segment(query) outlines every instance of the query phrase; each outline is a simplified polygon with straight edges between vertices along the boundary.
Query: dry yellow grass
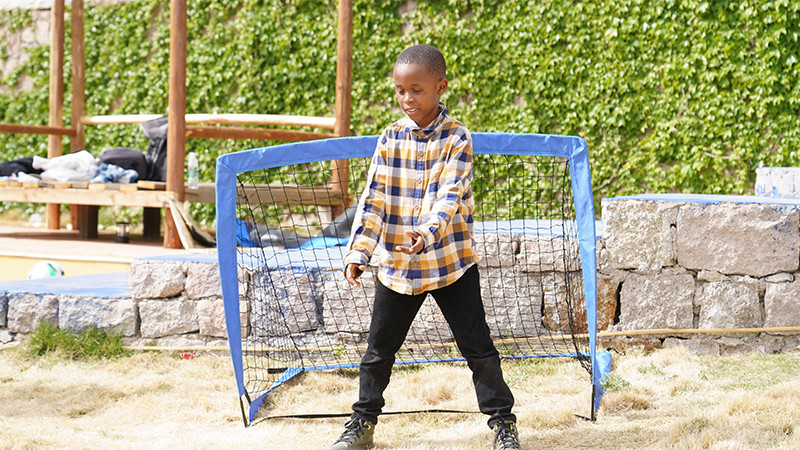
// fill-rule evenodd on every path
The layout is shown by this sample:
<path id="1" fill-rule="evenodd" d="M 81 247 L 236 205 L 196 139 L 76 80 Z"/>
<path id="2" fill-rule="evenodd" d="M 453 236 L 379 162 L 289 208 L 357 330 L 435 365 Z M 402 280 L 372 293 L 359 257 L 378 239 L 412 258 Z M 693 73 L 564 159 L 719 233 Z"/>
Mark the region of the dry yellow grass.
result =
<path id="1" fill-rule="evenodd" d="M 615 355 L 615 381 L 604 398 L 596 424 L 577 418 L 575 414 L 588 415 L 590 390 L 587 374 L 574 362 L 566 360 L 529 360 L 504 363 L 504 370 L 515 394 L 523 449 L 609 448 L 693 448 L 724 449 L 757 448 L 800 448 L 800 355 L 748 355 L 712 358 L 698 357 L 678 348 L 644 354 Z M 340 432 L 344 419 L 266 419 L 246 429 L 242 424 L 229 357 L 201 354 L 193 360 L 183 360 L 174 355 L 145 353 L 110 361 L 67 361 L 53 357 L 31 359 L 17 349 L 0 350 L 0 448 L 224 448 L 324 449 Z M 376 432 L 376 449 L 491 449 L 491 434 L 481 414 L 412 414 L 383 416 Z M 475 411 L 477 407 L 468 369 L 461 365 L 434 365 L 396 368 L 387 396 L 387 410 L 453 409 Z M 347 412 L 357 393 L 356 370 L 307 373 L 270 396 L 266 414 Z"/>

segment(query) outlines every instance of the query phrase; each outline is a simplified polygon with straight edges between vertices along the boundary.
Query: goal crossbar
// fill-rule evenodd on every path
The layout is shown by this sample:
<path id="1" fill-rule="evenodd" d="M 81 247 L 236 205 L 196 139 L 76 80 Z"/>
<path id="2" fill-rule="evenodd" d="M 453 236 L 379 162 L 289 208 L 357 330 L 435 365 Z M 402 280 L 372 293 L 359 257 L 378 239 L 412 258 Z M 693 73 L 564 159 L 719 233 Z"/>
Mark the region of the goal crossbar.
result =
<path id="1" fill-rule="evenodd" d="M 279 357 L 298 358 L 298 365 L 288 365 L 284 362 L 269 368 L 269 356 L 265 356 L 263 371 L 276 374 L 264 388 L 255 388 L 246 378 L 243 356 L 260 353 L 242 332 L 246 324 L 242 323 L 243 309 L 241 281 L 243 272 L 252 272 L 251 277 L 260 277 L 257 288 L 270 290 L 273 280 L 269 276 L 259 275 L 268 271 L 265 255 L 271 256 L 282 251 L 260 247 L 242 253 L 241 222 L 238 218 L 243 186 L 239 176 L 251 172 L 336 160 L 370 159 L 375 149 L 378 136 L 364 136 L 285 144 L 222 155 L 217 159 L 216 177 L 217 235 L 219 267 L 229 347 L 245 424 L 251 423 L 268 392 L 303 371 L 357 366 L 353 363 L 318 364 L 312 356 L 304 363 L 298 349 L 307 350 L 296 343 L 285 348 L 275 348 L 265 341 L 260 351 L 266 354 L 273 352 Z M 514 337 L 494 336 L 499 349 L 505 344 L 511 349 L 502 356 L 509 358 L 548 356 L 569 356 L 584 360 L 593 388 L 593 415 L 599 403 L 600 381 L 596 350 L 596 247 L 595 223 L 588 151 L 585 141 L 580 137 L 535 134 L 489 133 L 473 133 L 473 154 L 480 155 L 563 158 L 567 163 L 571 198 L 569 207 L 575 214 L 569 220 L 576 236 L 554 236 L 577 241 L 579 263 L 570 270 L 577 274 L 577 290 L 581 291 L 581 308 L 585 302 L 585 312 L 569 319 L 570 330 L 558 331 L 551 336 L 541 336 L 541 341 L 571 340 L 588 337 L 588 345 L 573 352 L 556 351 L 549 354 L 534 354 L 520 349 L 526 345 L 538 348 L 536 343 L 520 345 Z M 447 355 L 420 359 L 412 355 L 399 363 L 460 360 L 459 355 Z M 296 258 L 297 252 L 284 251 L 281 255 L 289 273 L 299 270 Z M 439 344 L 419 344 L 420 349 L 439 346 L 455 351 L 451 343 Z M 320 345 L 315 352 L 336 352 L 340 347 Z M 351 352 L 364 348 L 356 343 L 350 348 L 343 344 L 340 350 Z M 512 221 L 504 221 L 502 226 L 514 226 Z M 528 224 L 537 224 L 534 217 Z M 305 260 L 298 265 L 305 267 Z M 313 251 L 331 252 L 325 249 Z M 269 264 L 277 264 L 271 259 Z"/>

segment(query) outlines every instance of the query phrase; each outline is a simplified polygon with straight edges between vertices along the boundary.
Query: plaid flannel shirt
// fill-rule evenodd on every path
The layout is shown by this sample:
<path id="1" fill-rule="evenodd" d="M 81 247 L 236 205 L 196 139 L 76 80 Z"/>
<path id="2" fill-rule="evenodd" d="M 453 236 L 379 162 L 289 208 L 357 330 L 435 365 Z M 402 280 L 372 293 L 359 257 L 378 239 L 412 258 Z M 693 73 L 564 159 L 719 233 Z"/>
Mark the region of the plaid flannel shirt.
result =
<path id="1" fill-rule="evenodd" d="M 468 268 L 479 261 L 473 249 L 473 223 L 474 201 L 471 190 L 472 174 L 472 141 L 468 129 L 458 121 L 446 115 L 444 105 L 440 104 L 441 109 L 437 118 L 424 129 L 406 117 L 387 127 L 381 135 L 370 165 L 367 184 L 360 200 L 344 262 L 367 265 L 376 249 L 379 256 L 379 280 L 387 287 L 401 294 L 417 294 L 446 286 L 458 280 Z M 406 235 L 407 230 L 416 232 L 424 239 L 424 248 L 420 253 L 410 256 L 394 249 L 397 245 L 410 246 L 412 241 Z"/>

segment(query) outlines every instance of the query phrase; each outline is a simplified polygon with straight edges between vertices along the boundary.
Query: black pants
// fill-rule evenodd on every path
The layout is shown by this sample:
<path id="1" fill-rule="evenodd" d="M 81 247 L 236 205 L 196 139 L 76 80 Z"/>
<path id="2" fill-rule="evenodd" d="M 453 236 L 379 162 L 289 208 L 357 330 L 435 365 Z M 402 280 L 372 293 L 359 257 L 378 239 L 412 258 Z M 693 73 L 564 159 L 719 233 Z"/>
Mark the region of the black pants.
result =
<path id="1" fill-rule="evenodd" d="M 480 282 L 477 266 L 472 266 L 461 278 L 451 285 L 430 292 L 439 306 L 452 331 L 459 349 L 471 370 L 480 411 L 490 416 L 488 423 L 491 427 L 495 422 L 517 420 L 511 412 L 514 402 L 513 396 L 503 377 L 498 353 L 491 339 L 480 294 Z M 411 325 L 427 294 L 407 295 L 396 293 L 378 282 L 368 340 L 368 347 L 360 365 L 360 386 L 359 399 L 353 406 L 353 416 L 377 423 L 377 418 L 385 404 L 383 393 L 388 385 L 396 354 L 403 343 Z"/>

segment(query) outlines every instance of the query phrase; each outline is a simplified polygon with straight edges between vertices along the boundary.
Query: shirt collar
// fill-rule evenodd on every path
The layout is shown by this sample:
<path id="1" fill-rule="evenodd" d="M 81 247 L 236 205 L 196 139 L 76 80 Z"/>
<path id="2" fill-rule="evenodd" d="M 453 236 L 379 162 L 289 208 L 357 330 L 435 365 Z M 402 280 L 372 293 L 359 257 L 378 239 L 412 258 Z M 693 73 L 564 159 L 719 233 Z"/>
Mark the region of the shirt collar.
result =
<path id="1" fill-rule="evenodd" d="M 417 132 L 418 134 L 429 135 L 439 127 L 446 117 L 446 107 L 443 102 L 439 102 L 439 113 L 435 119 L 429 124 L 425 127 L 422 128 L 418 126 L 416 122 L 407 117 L 405 118 L 406 122 L 406 131 L 413 132 Z"/>

